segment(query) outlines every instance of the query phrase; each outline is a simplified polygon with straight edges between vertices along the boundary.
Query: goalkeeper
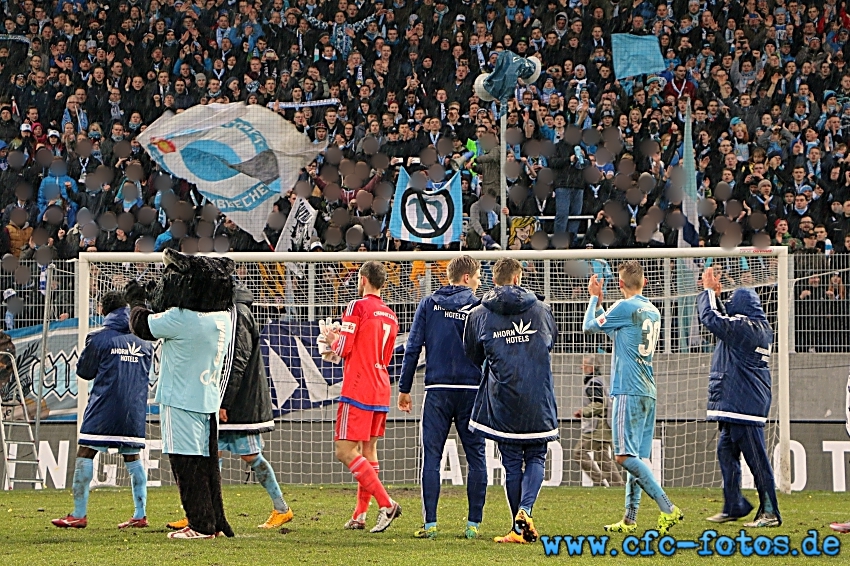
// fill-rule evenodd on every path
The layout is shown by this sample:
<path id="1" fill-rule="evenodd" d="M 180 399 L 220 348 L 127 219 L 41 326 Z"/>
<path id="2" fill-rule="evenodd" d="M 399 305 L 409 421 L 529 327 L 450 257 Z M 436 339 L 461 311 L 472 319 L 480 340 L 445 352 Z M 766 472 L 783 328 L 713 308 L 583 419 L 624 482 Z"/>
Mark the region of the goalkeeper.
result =
<path id="1" fill-rule="evenodd" d="M 757 294 L 749 288 L 737 288 L 724 306 L 718 299 L 722 289 L 710 266 L 704 273 L 702 281 L 705 290 L 697 297 L 700 321 L 718 339 L 712 359 L 708 389 L 707 420 L 719 422 L 717 456 L 723 477 L 724 505 L 722 512 L 707 519 L 712 522 L 722 523 L 736 520 L 748 515 L 753 507 L 741 493 L 741 473 L 740 458 L 742 453 L 753 475 L 761 504 L 753 522 L 745 523 L 745 527 L 775 527 L 781 524 L 770 460 L 765 446 L 764 427 L 771 403 L 771 377 L 768 365 L 773 335 Z"/>
<path id="2" fill-rule="evenodd" d="M 410 393 L 422 346 L 426 351 L 425 396 L 422 409 L 421 432 L 423 455 L 421 483 L 425 526 L 414 535 L 418 538 L 434 539 L 437 534 L 437 511 L 441 479 L 440 465 L 446 440 L 453 421 L 464 450 L 468 467 L 467 485 L 468 511 L 465 535 L 468 539 L 476 538 L 482 517 L 487 485 L 487 474 L 484 437 L 469 430 L 469 421 L 482 374 L 481 369 L 465 356 L 463 345 L 464 326 L 468 313 L 479 303 L 474 294 L 480 284 L 480 263 L 466 254 L 453 259 L 446 267 L 449 283 L 421 301 L 415 313 L 405 349 L 399 385 L 398 410 L 410 413 L 412 406 Z"/>
<path id="3" fill-rule="evenodd" d="M 464 331 L 464 347 L 467 355 L 478 366 L 484 364 L 484 377 L 476 397 L 469 425 L 471 429 L 497 442 L 505 472 L 505 490 L 514 522 L 512 530 L 506 536 L 493 539 L 500 543 L 532 543 L 539 538 L 532 519 L 532 511 L 543 482 L 548 442 L 560 438 L 551 364 L 551 351 L 558 335 L 552 309 L 534 294 L 520 287 L 522 267 L 516 259 L 502 258 L 492 266 L 494 289 L 484 295 L 481 305 L 473 309 L 467 319 Z"/>
<path id="4" fill-rule="evenodd" d="M 588 283 L 590 299 L 584 319 L 583 328 L 586 333 L 604 332 L 614 340 L 611 378 L 612 418 L 614 425 L 613 443 L 615 459 L 627 471 L 625 513 L 623 520 L 603 527 L 610 532 L 634 533 L 637 529 L 636 519 L 643 489 L 657 503 L 661 512 L 657 524 L 659 534 L 664 535 L 684 518 L 681 510 L 673 505 L 642 458 L 650 458 L 654 432 L 656 405 L 656 388 L 652 364 L 661 324 L 659 311 L 642 293 L 646 282 L 642 266 L 635 260 L 623 262 L 619 267 L 619 287 L 624 297 L 605 312 L 599 305 L 603 298 L 603 283 L 595 273 Z"/>

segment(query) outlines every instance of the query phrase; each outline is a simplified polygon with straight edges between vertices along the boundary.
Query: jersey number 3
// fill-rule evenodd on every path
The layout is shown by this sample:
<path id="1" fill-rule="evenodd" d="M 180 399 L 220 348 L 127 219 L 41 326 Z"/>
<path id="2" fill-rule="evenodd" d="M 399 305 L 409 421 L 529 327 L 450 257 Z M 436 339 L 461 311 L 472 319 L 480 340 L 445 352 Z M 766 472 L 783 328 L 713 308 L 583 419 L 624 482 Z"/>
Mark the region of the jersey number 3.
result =
<path id="1" fill-rule="evenodd" d="M 644 336 L 644 341 L 638 348 L 639 354 L 644 357 L 652 357 L 656 347 L 660 332 L 661 322 L 659 321 L 653 321 L 650 319 L 645 319 L 642 325 L 642 329 Z"/>

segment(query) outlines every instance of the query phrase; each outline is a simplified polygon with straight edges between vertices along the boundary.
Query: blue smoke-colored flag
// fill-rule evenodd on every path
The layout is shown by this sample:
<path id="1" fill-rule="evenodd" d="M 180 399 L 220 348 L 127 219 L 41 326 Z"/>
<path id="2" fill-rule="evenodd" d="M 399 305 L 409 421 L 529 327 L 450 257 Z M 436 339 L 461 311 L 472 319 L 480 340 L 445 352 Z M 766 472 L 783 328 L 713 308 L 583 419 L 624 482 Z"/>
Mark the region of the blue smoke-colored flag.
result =
<path id="1" fill-rule="evenodd" d="M 526 84 L 534 83 L 540 76 L 542 69 L 541 60 L 535 57 L 524 58 L 509 51 L 502 51 L 499 56 L 495 65 L 493 72 L 479 75 L 474 84 L 474 91 L 482 101 L 498 100 L 500 104 L 500 114 L 505 112 L 508 100 L 514 95 L 518 83 L 518 79 L 522 79 Z"/>
<path id="2" fill-rule="evenodd" d="M 439 245 L 459 241 L 463 229 L 462 214 L 462 195 L 460 173 L 455 173 L 451 179 L 440 187 L 432 189 L 422 189 L 411 186 L 409 174 L 403 167 L 399 173 L 393 204 L 390 226 L 391 236 L 404 241 Z"/>
<path id="3" fill-rule="evenodd" d="M 139 136 L 139 142 L 157 164 L 167 173 L 197 185 L 198 190 L 239 226 L 259 241 L 264 240 L 263 230 L 274 203 L 295 184 L 301 171 L 324 147 L 314 144 L 292 124 L 277 114 L 261 106 L 234 103 L 199 105 L 179 114 L 165 115 L 157 120 Z"/>
<path id="4" fill-rule="evenodd" d="M 612 34 L 611 38 L 612 42 L 613 60 L 616 78 L 618 79 L 662 72 L 666 67 L 660 48 L 658 38 L 652 35 L 640 36 L 627 34 Z"/>
<path id="5" fill-rule="evenodd" d="M 684 180 L 682 188 L 682 212 L 686 219 L 685 226 L 679 232 L 679 247 L 695 247 L 699 246 L 698 223 L 698 205 L 699 195 L 697 190 L 695 152 L 693 143 L 691 111 L 689 102 L 686 112 L 683 145 L 683 158 Z"/>

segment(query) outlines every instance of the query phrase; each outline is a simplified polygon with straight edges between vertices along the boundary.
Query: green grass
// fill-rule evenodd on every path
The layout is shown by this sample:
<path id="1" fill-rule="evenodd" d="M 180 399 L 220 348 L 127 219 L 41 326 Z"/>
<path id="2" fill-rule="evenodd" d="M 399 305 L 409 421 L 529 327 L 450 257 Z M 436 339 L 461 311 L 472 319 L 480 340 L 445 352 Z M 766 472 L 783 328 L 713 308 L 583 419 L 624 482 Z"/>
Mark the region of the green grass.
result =
<path id="1" fill-rule="evenodd" d="M 390 487 L 390 493 L 403 505 L 405 514 L 385 533 L 374 535 L 361 531 L 345 531 L 341 528 L 354 504 L 354 487 L 284 487 L 284 492 L 296 515 L 286 534 L 256 530 L 271 509 L 263 488 L 254 485 L 225 488 L 225 507 L 237 538 L 206 541 L 174 541 L 166 539 L 164 523 L 182 516 L 175 488 L 156 488 L 149 491 L 148 516 L 153 526 L 145 530 L 117 531 L 116 524 L 130 517 L 132 507 L 129 489 L 102 489 L 91 492 L 88 529 L 62 531 L 50 525 L 50 519 L 64 515 L 73 507 L 70 491 L 32 491 L 0 492 L 0 566 L 120 565 L 125 566 L 164 564 L 170 566 L 221 565 L 271 566 L 281 564 L 421 565 L 460 564 L 467 566 L 536 564 L 554 560 L 568 560 L 579 564 L 623 563 L 623 557 L 584 558 L 545 558 L 542 544 L 502 546 L 492 542 L 492 537 L 504 534 L 509 527 L 507 506 L 501 487 L 490 488 L 480 540 L 470 541 L 459 538 L 465 524 L 466 501 L 464 488 L 443 488 L 440 506 L 440 537 L 435 541 L 415 540 L 410 535 L 421 524 L 419 488 Z M 543 488 L 535 510 L 535 520 L 541 535 L 604 535 L 600 526 L 620 518 L 624 489 Z M 791 548 L 798 547 L 809 529 L 819 530 L 821 540 L 829 534 L 829 522 L 850 519 L 850 493 L 805 492 L 779 497 L 785 525 L 758 534 L 790 536 Z M 671 532 L 679 539 L 696 539 L 703 530 L 712 526 L 703 518 L 720 510 L 722 493 L 718 489 L 671 489 L 670 496 L 685 511 L 686 521 Z M 798 557 L 744 558 L 738 556 L 724 559 L 724 564 L 740 564 L 754 560 L 758 563 L 791 564 L 814 562 L 811 558 Z M 663 560 L 663 564 L 706 564 L 706 559 L 689 550 Z M 657 513 L 654 503 L 645 500 L 639 524 L 644 529 L 654 525 Z M 849 547 L 833 558 L 823 557 L 818 561 L 847 565 L 850 554 L 850 535 L 839 540 Z M 736 536 L 742 525 L 736 523 L 715 526 L 720 535 Z M 624 535 L 613 535 L 609 547 L 619 548 Z M 374 504 L 370 511 L 369 525 L 375 520 Z"/>

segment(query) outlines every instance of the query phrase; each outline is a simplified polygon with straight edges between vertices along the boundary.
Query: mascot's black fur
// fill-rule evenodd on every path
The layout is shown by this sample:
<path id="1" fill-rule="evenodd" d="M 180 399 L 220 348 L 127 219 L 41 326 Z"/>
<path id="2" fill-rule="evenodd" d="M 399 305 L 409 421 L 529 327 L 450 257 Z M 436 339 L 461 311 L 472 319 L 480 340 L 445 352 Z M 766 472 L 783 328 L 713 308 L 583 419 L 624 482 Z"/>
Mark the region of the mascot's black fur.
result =
<path id="1" fill-rule="evenodd" d="M 125 288 L 125 297 L 131 307 L 130 327 L 134 334 L 148 340 L 155 340 L 148 324 L 148 317 L 152 314 L 162 312 L 174 307 L 200 312 L 226 311 L 234 307 L 233 298 L 234 291 L 233 274 L 236 266 L 231 259 L 199 256 L 187 256 L 168 249 L 163 252 L 164 272 L 151 288 L 146 289 L 133 279 Z M 206 534 L 222 533 L 228 537 L 235 536 L 225 517 L 221 489 L 221 478 L 218 460 L 217 419 L 213 418 L 211 422 L 209 444 L 209 457 L 170 454 L 169 459 L 189 525 L 195 531 Z M 145 305 L 146 301 L 151 305 L 150 311 Z"/>

